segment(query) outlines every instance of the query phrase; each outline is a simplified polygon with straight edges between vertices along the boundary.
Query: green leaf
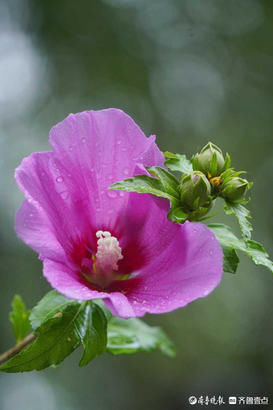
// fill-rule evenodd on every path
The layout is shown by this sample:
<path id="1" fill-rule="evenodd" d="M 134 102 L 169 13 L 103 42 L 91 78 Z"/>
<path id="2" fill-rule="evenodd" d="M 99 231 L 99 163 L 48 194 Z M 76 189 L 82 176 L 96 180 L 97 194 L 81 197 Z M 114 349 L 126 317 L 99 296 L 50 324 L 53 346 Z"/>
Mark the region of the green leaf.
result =
<path id="1" fill-rule="evenodd" d="M 12 306 L 13 310 L 11 311 L 9 315 L 10 321 L 12 323 L 13 331 L 17 343 L 21 341 L 29 332 L 31 328 L 29 319 L 30 311 L 27 311 L 24 303 L 22 299 L 19 295 L 15 295 L 12 302 Z"/>
<path id="2" fill-rule="evenodd" d="M 226 201 L 225 204 L 224 209 L 226 214 L 229 215 L 234 215 L 237 219 L 243 236 L 244 240 L 250 240 L 251 238 L 251 233 L 253 229 L 251 224 L 248 219 L 252 217 L 251 216 L 249 210 L 242 205 L 240 204 L 232 204 Z"/>
<path id="3" fill-rule="evenodd" d="M 179 154 L 174 154 L 170 152 L 167 151 L 163 153 L 166 159 L 165 164 L 169 169 L 173 171 L 177 171 L 182 173 L 189 174 L 193 172 L 193 168 L 190 159 L 189 161 L 183 153 L 183 155 Z"/>
<path id="4" fill-rule="evenodd" d="M 104 314 L 107 320 L 107 322 L 111 319 L 113 315 L 112 314 L 110 311 L 105 305 L 102 299 L 93 299 L 92 302 L 100 307 Z"/>
<path id="5" fill-rule="evenodd" d="M 93 305 L 92 302 L 76 302 L 67 305 L 62 311 L 43 322 L 40 327 L 36 330 L 36 338 L 32 344 L 23 350 L 0 367 L 0 371 L 11 372 L 18 372 L 36 370 L 41 370 L 47 367 L 58 365 L 82 343 L 84 348 L 84 352 L 80 364 L 81 366 L 87 364 L 90 360 L 104 351 L 106 344 L 106 319 L 102 311 L 98 305 Z"/>
<path id="6" fill-rule="evenodd" d="M 103 311 L 96 303 L 89 302 L 86 307 L 84 313 L 84 322 L 83 327 L 84 331 L 80 331 L 79 334 L 82 344 L 84 348 L 84 352 L 79 364 L 79 366 L 83 366 L 87 364 L 94 358 L 99 355 L 103 354 L 106 348 L 107 340 L 107 320 Z"/>
<path id="7" fill-rule="evenodd" d="M 236 258 L 233 252 L 237 250 L 241 251 L 248 255 L 251 259 L 257 265 L 261 265 L 269 269 L 273 274 L 273 262 L 269 258 L 269 256 L 262 245 L 256 241 L 250 240 L 244 241 L 236 237 L 232 231 L 231 228 L 223 224 L 209 224 L 208 226 L 214 233 L 219 242 L 223 249 L 225 258 L 224 263 L 224 271 L 235 272 L 237 267 L 238 259 L 236 263 Z M 226 269 L 231 269 L 229 270 L 225 270 Z"/>
<path id="8" fill-rule="evenodd" d="M 70 305 L 59 315 L 46 321 L 37 331 L 37 337 L 33 343 L 30 346 L 23 350 L 0 367 L 0 371 L 11 372 L 18 372 L 36 370 L 41 370 L 52 365 L 55 366 L 61 362 L 80 345 L 80 341 L 78 334 L 79 330 L 84 323 L 83 306 L 79 305 Z"/>
<path id="9" fill-rule="evenodd" d="M 64 296 L 60 294 L 56 290 L 52 290 L 46 294 L 32 310 L 29 318 L 34 331 L 49 319 L 59 315 L 70 305 L 78 305 L 80 302 L 73 300 L 69 299 Z"/>
<path id="10" fill-rule="evenodd" d="M 273 263 L 269 258 L 269 256 L 262 244 L 253 240 L 248 240 L 246 244 L 247 246 L 247 251 L 249 255 L 255 264 L 264 266 L 267 267 L 273 274 Z"/>
<path id="11" fill-rule="evenodd" d="M 148 172 L 159 178 L 167 193 L 169 193 L 175 197 L 179 198 L 179 182 L 175 176 L 163 168 L 154 166 L 155 167 L 147 167 Z"/>
<path id="12" fill-rule="evenodd" d="M 229 246 L 227 246 L 222 243 L 223 244 L 221 244 L 224 256 L 223 265 L 223 270 L 224 272 L 235 273 L 237 270 L 238 265 L 240 260 L 234 248 Z"/>
<path id="13" fill-rule="evenodd" d="M 114 355 L 123 354 L 132 354 L 138 352 L 149 352 L 159 350 L 163 353 L 171 357 L 175 356 L 175 351 L 172 343 L 161 329 L 157 327 L 150 327 L 139 319 L 133 318 L 128 320 L 114 317 L 108 322 L 108 333 L 107 350 Z"/>
<path id="14" fill-rule="evenodd" d="M 136 175 L 135 177 L 126 179 L 122 181 L 116 183 L 110 186 L 108 189 L 119 190 L 124 190 L 130 192 L 145 193 L 149 193 L 154 195 L 158 197 L 162 197 L 167 199 L 171 201 L 177 199 L 177 196 L 175 196 L 171 193 L 166 192 L 165 187 L 159 179 L 145 175 Z"/>

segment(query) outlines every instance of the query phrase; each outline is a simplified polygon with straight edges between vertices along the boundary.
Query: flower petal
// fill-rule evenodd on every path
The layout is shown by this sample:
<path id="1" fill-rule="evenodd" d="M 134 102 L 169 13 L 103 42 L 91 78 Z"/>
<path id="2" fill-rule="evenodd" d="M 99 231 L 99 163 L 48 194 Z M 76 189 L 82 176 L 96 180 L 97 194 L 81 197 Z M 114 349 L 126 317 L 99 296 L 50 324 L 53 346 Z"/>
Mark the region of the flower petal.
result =
<path id="1" fill-rule="evenodd" d="M 43 273 L 51 285 L 55 289 L 67 297 L 73 299 L 83 300 L 102 299 L 104 300 L 107 306 L 114 315 L 127 318 L 135 315 L 131 304 L 123 294 L 119 292 L 111 292 L 113 293 L 102 292 L 90 289 L 84 281 L 81 281 L 76 272 L 64 264 L 49 259 L 45 259 L 43 267 Z"/>
<path id="2" fill-rule="evenodd" d="M 158 256 L 162 254 L 172 241 L 177 232 L 179 225 L 171 222 L 167 219 L 167 215 L 169 208 L 169 201 L 162 198 L 157 198 L 149 194 L 145 194 L 131 193 L 129 198 L 128 205 L 120 214 L 119 219 L 119 225 L 117 229 L 120 244 L 124 258 L 119 263 L 120 270 L 125 274 L 131 273 L 137 269 L 150 263 Z"/>
<path id="3" fill-rule="evenodd" d="M 176 232 L 166 249 L 159 254 L 141 269 L 138 275 L 135 278 L 113 284 L 112 291 L 116 290 L 123 291 L 131 302 L 136 316 L 143 316 L 146 312 L 153 313 L 164 313 L 184 306 L 197 298 L 206 296 L 217 286 L 220 281 L 222 272 L 222 251 L 220 246 L 213 233 L 204 224 L 187 222 L 182 225 L 177 225 Z"/>
<path id="4" fill-rule="evenodd" d="M 19 209 L 16 215 L 15 228 L 17 234 L 26 244 L 39 253 L 41 259 L 48 258 L 63 260 L 65 259 L 65 254 L 63 249 L 60 244 L 56 239 L 52 226 L 45 213 L 41 208 L 37 208 L 32 204 L 25 200 Z"/>
<path id="5" fill-rule="evenodd" d="M 68 116 L 65 120 L 53 127 L 50 133 L 50 139 L 54 152 L 35 153 L 24 159 L 21 164 L 16 170 L 15 177 L 19 186 L 27 198 L 37 209 L 41 208 L 47 216 L 57 240 L 65 250 L 68 255 L 72 252 L 72 243 L 78 240 L 86 239 L 88 243 L 95 246 L 93 233 L 100 229 L 115 230 L 120 211 L 125 208 L 129 197 L 128 193 L 123 192 L 107 191 L 108 186 L 115 182 L 133 174 L 139 160 L 145 165 L 162 165 L 164 158 L 156 145 L 154 135 L 148 139 L 130 117 L 121 111 L 113 109 L 98 111 L 90 111 Z M 20 230 L 22 238 L 26 236 L 22 234 L 23 228 L 18 222 L 16 229 Z"/>
<path id="6" fill-rule="evenodd" d="M 55 236 L 56 240 L 68 254 L 72 251 L 72 238 L 83 235 L 88 229 L 88 222 L 84 205 L 80 199 L 77 201 L 76 195 L 73 199 L 64 197 L 63 193 L 64 191 L 63 183 L 60 179 L 59 171 L 56 167 L 53 152 L 45 152 L 43 153 L 35 153 L 24 159 L 19 167 L 15 170 L 15 178 L 21 190 L 23 191 L 28 202 L 42 214 L 46 216 L 51 226 L 53 235 Z M 27 237 L 23 233 L 25 226 L 20 223 L 23 219 L 19 218 L 15 229 L 19 229 L 22 237 Z"/>
<path id="7" fill-rule="evenodd" d="M 134 175 L 136 164 L 141 162 L 144 166 L 153 165 L 163 165 L 164 157 L 156 145 L 154 136 L 147 138 L 141 130 L 130 117 L 120 110 L 114 109 L 109 109 L 98 111 L 88 111 L 76 114 L 70 114 L 65 120 L 53 127 L 50 133 L 50 142 L 58 159 L 59 167 L 64 173 L 70 173 L 74 184 L 81 193 L 80 196 L 89 203 L 93 203 L 93 209 L 89 211 L 93 218 L 93 224 L 99 229 L 106 227 L 111 230 L 115 228 L 118 215 L 120 211 L 126 204 L 129 197 L 129 193 L 108 190 L 109 186 L 115 182 Z"/>

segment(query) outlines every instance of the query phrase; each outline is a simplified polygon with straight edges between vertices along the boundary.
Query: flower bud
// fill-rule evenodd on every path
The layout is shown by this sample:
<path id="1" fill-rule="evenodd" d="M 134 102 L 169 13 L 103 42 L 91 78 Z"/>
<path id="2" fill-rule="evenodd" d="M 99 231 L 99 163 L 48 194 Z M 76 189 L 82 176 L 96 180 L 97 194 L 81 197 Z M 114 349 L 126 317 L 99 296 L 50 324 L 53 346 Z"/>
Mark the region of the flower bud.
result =
<path id="1" fill-rule="evenodd" d="M 207 202 L 205 206 L 199 208 L 195 211 L 191 212 L 188 216 L 188 220 L 193 221 L 198 221 L 202 220 L 207 213 L 211 210 L 215 203 L 215 200 L 211 200 Z"/>
<path id="2" fill-rule="evenodd" d="M 234 177 L 223 183 L 221 187 L 221 195 L 225 198 L 231 201 L 237 201 L 241 199 L 249 188 L 249 182 L 245 179 L 238 177 Z"/>
<path id="3" fill-rule="evenodd" d="M 201 150 L 201 152 L 195 155 L 192 160 L 193 165 L 193 169 L 203 172 L 206 176 L 214 177 L 219 176 L 230 164 L 230 158 L 228 153 L 225 160 L 221 149 L 214 144 L 210 142 Z"/>
<path id="4" fill-rule="evenodd" d="M 182 207 L 187 211 L 194 211 L 201 207 L 208 205 L 211 201 L 210 195 L 211 193 L 211 189 L 209 181 L 203 173 L 198 171 L 194 171 L 194 172 L 188 175 L 183 176 L 182 181 L 180 186 L 181 198 Z"/>

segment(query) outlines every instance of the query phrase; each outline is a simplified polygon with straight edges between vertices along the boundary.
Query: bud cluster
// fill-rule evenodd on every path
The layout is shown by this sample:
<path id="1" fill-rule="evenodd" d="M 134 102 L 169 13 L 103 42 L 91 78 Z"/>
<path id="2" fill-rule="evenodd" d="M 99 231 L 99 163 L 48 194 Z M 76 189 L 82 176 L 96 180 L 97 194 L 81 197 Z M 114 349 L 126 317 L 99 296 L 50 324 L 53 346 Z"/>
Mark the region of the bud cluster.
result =
<path id="1" fill-rule="evenodd" d="M 189 219 L 193 220 L 197 220 L 208 212 L 211 208 L 213 204 L 213 200 L 217 197 L 221 197 L 228 201 L 235 203 L 243 202 L 243 198 L 247 191 L 252 186 L 247 180 L 240 177 L 241 172 L 236 172 L 230 167 L 231 163 L 229 153 L 224 156 L 220 148 L 213 143 L 209 142 L 201 151 L 192 158 L 193 172 L 187 175 L 183 175 L 180 187 L 181 206 L 183 211 L 189 215 Z"/>
<path id="2" fill-rule="evenodd" d="M 229 154 L 227 153 L 225 159 L 220 148 L 209 142 L 201 151 L 200 153 L 195 155 L 192 160 L 194 170 L 195 169 L 204 172 L 210 182 L 214 196 L 220 196 L 229 201 L 234 202 L 238 202 L 242 201 L 244 196 L 251 185 L 247 180 L 242 178 L 239 176 L 243 172 L 235 172 L 230 166 L 231 162 Z"/>

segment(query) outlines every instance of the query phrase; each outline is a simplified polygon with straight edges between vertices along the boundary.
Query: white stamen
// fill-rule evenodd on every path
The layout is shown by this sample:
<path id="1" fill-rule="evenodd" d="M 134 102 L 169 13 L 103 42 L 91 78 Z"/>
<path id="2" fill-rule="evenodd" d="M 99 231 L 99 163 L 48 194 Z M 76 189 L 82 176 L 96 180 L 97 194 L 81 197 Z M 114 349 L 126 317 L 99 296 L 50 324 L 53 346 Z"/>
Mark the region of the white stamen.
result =
<path id="1" fill-rule="evenodd" d="M 118 270 L 118 261 L 123 259 L 122 250 L 116 237 L 111 236 L 111 233 L 107 231 L 102 231 L 100 230 L 96 232 L 96 237 L 99 238 L 97 242 L 97 252 L 95 256 L 95 264 L 96 270 L 101 272 L 108 273 L 114 270 Z"/>

